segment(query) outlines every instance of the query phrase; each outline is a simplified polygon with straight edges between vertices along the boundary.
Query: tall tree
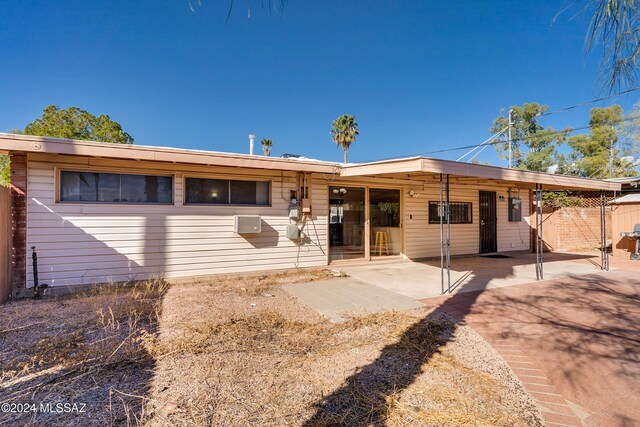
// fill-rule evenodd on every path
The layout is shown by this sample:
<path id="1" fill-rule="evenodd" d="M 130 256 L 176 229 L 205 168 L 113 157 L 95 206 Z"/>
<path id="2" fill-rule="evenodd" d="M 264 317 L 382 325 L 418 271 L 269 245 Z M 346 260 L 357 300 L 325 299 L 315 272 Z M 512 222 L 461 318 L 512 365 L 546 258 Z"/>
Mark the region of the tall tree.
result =
<path id="1" fill-rule="evenodd" d="M 16 130 L 11 132 L 21 134 L 95 141 L 128 144 L 132 144 L 134 140 L 129 134 L 125 132 L 120 124 L 112 120 L 106 115 L 96 116 L 77 107 L 70 107 L 66 109 L 60 109 L 54 105 L 50 105 L 44 109 L 41 117 L 28 124 L 23 130 Z M 0 156 L 0 185 L 9 185 L 9 161 L 7 156 Z"/>
<path id="2" fill-rule="evenodd" d="M 587 36 L 586 47 L 587 52 L 592 51 L 597 46 L 602 45 L 601 78 L 601 83 L 612 92 L 618 89 L 627 89 L 635 86 L 640 65 L 640 2 L 636 0 L 586 0 L 586 8 L 592 14 Z"/>
<path id="3" fill-rule="evenodd" d="M 593 108 L 590 114 L 589 133 L 570 137 L 568 143 L 572 150 L 568 157 L 573 166 L 568 171 L 583 177 L 598 178 L 610 178 L 637 175 L 632 161 L 621 155 L 622 151 L 618 145 L 622 131 L 621 127 L 624 117 L 622 108 L 618 105 L 614 105 L 604 108 Z"/>
<path id="4" fill-rule="evenodd" d="M 331 132 L 333 139 L 337 146 L 342 148 L 344 152 L 344 163 L 348 163 L 348 157 L 347 153 L 350 146 L 355 141 L 357 136 L 359 135 L 358 124 L 354 115 L 349 115 L 345 114 L 333 120 L 333 123 Z"/>
<path id="5" fill-rule="evenodd" d="M 95 141 L 129 144 L 133 144 L 133 138 L 123 130 L 120 124 L 112 120 L 106 115 L 96 116 L 88 112 L 77 107 L 70 107 L 67 109 L 60 109 L 54 105 L 50 105 L 43 110 L 42 117 L 37 119 L 27 125 L 22 132 L 23 134 Z"/>
<path id="6" fill-rule="evenodd" d="M 640 102 L 634 105 L 629 113 L 625 117 L 624 122 L 622 125 L 622 132 L 619 147 L 623 156 L 630 156 L 634 157 L 634 161 L 638 163 L 640 162 Z"/>
<path id="7" fill-rule="evenodd" d="M 536 171 L 546 171 L 557 162 L 557 147 L 565 141 L 571 129 L 565 129 L 561 131 L 557 131 L 550 127 L 545 127 L 539 124 L 539 117 L 548 110 L 548 106 L 535 103 L 526 103 L 522 106 L 511 106 L 512 115 L 511 134 L 511 145 L 513 164 L 514 168 Z M 504 112 L 495 120 L 489 130 L 493 134 L 501 132 L 509 126 L 508 114 L 504 115 Z M 507 137 L 508 133 L 504 132 L 504 142 L 495 146 L 502 159 L 508 158 L 509 144 Z"/>
<path id="8" fill-rule="evenodd" d="M 0 186 L 8 186 L 10 182 L 10 175 L 9 156 L 4 155 L 0 155 Z"/>

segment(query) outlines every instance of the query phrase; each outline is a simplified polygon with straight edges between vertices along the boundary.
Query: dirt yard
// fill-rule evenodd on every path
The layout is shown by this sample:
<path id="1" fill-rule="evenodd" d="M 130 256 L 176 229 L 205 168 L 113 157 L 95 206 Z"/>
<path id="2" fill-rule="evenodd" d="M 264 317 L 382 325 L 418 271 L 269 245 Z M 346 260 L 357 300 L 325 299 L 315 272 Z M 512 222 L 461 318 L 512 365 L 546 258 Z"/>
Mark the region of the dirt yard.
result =
<path id="1" fill-rule="evenodd" d="M 280 287 L 286 283 L 300 283 L 328 278 L 329 271 L 319 270 L 258 275 L 228 276 L 197 282 L 177 284 L 149 283 L 126 288 L 112 287 L 92 293 L 44 301 L 22 301 L 0 307 L 0 354 L 1 370 L 0 402 L 26 403 L 41 402 L 87 403 L 84 413 L 0 413 L 0 424 L 75 425 L 225 426 L 229 425 L 318 426 L 341 425 L 435 426 L 446 425 L 493 426 L 541 426 L 538 410 L 494 350 L 466 326 L 456 325 L 443 315 L 426 308 L 403 313 L 387 313 L 357 317 L 340 324 L 331 323 L 294 299 Z"/>

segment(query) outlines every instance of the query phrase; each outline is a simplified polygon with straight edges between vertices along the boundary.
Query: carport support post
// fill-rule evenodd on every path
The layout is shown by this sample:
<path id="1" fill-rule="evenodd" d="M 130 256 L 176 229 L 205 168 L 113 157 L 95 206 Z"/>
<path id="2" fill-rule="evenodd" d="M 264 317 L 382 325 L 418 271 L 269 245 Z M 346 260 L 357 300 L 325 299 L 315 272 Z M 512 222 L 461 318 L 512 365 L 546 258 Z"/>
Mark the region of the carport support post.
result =
<path id="1" fill-rule="evenodd" d="M 601 239 L 601 270 L 609 270 L 609 261 L 607 249 L 606 234 L 606 195 L 604 190 L 601 190 L 600 205 L 600 217 Z"/>
<path id="2" fill-rule="evenodd" d="M 440 198 L 438 208 L 438 213 L 440 228 L 440 249 L 441 271 L 441 293 L 443 294 L 445 293 L 444 286 L 444 241 L 443 212 L 443 178 L 441 173 L 440 175 L 439 187 L 440 193 L 439 191 Z"/>
<path id="3" fill-rule="evenodd" d="M 447 226 L 446 239 L 446 251 L 447 283 L 447 287 L 449 294 L 451 291 L 451 276 L 450 272 L 451 268 L 450 257 L 450 249 L 451 245 L 450 240 L 450 194 L 449 173 L 446 176 L 446 192 L 445 213 L 445 217 Z"/>
<path id="4" fill-rule="evenodd" d="M 440 222 L 440 231 L 441 279 L 441 293 L 443 294 L 451 291 L 450 266 L 450 232 L 449 209 L 450 202 L 449 197 L 449 175 L 446 176 L 446 184 L 443 180 L 443 175 L 440 173 L 440 199 L 438 215 Z M 447 286 L 445 291 L 445 266 L 447 270 Z M 445 220 L 447 224 L 446 235 L 445 233 L 444 224 Z"/>
<path id="5" fill-rule="evenodd" d="M 536 274 L 537 280 L 543 280 L 543 258 L 544 244 L 542 235 L 543 217 L 542 209 L 543 201 L 543 192 L 541 184 L 536 183 L 535 198 L 535 202 L 536 238 Z"/>

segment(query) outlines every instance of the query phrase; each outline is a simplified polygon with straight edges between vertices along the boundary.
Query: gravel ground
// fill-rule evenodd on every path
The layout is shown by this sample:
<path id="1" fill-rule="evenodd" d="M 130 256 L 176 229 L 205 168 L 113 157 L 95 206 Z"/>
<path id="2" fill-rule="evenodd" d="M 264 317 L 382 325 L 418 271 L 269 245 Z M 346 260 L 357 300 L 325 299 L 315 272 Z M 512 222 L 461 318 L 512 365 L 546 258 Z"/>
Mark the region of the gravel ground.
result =
<path id="1" fill-rule="evenodd" d="M 538 411 L 512 372 L 496 352 L 470 328 L 454 324 L 447 316 L 427 308 L 401 313 L 385 313 L 357 317 L 340 324 L 331 323 L 281 289 L 283 283 L 303 282 L 308 278 L 292 276 L 263 276 L 264 280 L 232 278 L 212 283 L 192 283 L 172 287 L 164 298 L 159 338 L 155 350 L 157 363 L 146 409 L 149 425 L 249 425 L 358 426 L 373 425 L 402 426 L 409 425 L 530 426 L 543 425 Z"/>
<path id="2" fill-rule="evenodd" d="M 337 425 L 437 426 L 442 425 L 497 426 L 531 426 L 542 425 L 537 410 L 501 357 L 473 331 L 428 308 L 398 313 L 390 312 L 354 317 L 340 324 L 333 324 L 285 292 L 281 285 L 327 279 L 332 274 L 324 269 L 252 275 L 233 275 L 175 284 L 149 283 L 125 287 L 111 286 L 92 292 L 48 300 L 18 302 L 0 306 L 0 403 L 85 403 L 87 412 L 54 414 L 0 414 L 0 425 L 92 426 L 115 425 L 185 426 L 260 425 L 332 426 Z"/>
<path id="3" fill-rule="evenodd" d="M 148 282 L 127 286 L 108 285 L 96 290 L 52 299 L 17 301 L 0 306 L 0 404 L 9 405 L 0 411 L 0 425 L 19 426 L 85 426 L 124 425 L 135 423 L 142 410 L 141 396 L 147 395 L 155 361 L 144 347 L 144 338 L 156 332 L 158 304 L 166 287 L 163 283 Z"/>

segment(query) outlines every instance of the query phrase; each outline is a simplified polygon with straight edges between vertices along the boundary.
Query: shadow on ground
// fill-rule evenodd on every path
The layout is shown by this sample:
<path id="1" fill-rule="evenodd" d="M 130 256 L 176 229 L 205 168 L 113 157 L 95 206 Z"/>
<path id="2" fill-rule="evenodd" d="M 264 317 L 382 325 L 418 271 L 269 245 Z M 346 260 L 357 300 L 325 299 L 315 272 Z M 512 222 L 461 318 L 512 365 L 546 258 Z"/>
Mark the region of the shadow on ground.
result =
<path id="1" fill-rule="evenodd" d="M 637 409 L 640 405 L 640 321 L 640 276 L 636 273 L 619 271 L 571 277 L 551 281 L 493 290 L 482 295 L 478 292 L 463 295 L 456 303 L 442 308 L 451 315 L 467 319 L 470 325 L 481 329 L 493 339 L 507 340 L 531 354 L 535 354 L 536 363 L 542 367 L 551 381 L 567 400 L 575 403 L 586 410 L 583 418 L 588 425 L 630 425 L 627 421 L 637 422 Z M 470 313 L 469 304 L 474 304 Z"/>
<path id="2" fill-rule="evenodd" d="M 315 412 L 303 425 L 307 427 L 336 425 L 361 426 L 380 426 L 386 424 L 392 400 L 396 394 L 401 392 L 412 384 L 423 371 L 423 366 L 449 342 L 455 339 L 455 334 L 458 324 L 463 322 L 466 315 L 483 291 L 469 293 L 458 293 L 453 295 L 428 316 L 410 326 L 396 342 L 384 347 L 376 360 L 360 369 L 345 380 L 345 384 L 315 404 Z M 445 314 L 450 304 L 460 309 L 457 313 L 458 323 L 452 321 Z M 506 276 L 513 273 L 508 269 L 503 269 L 500 273 Z M 390 369 L 394 374 L 389 375 Z"/>
<path id="3" fill-rule="evenodd" d="M 0 404 L 22 404 L 0 414 L 0 424 L 13 425 L 73 425 L 92 426 L 136 424 L 141 417 L 142 402 L 149 392 L 155 361 L 142 344 L 145 337 L 156 333 L 162 300 L 166 290 L 166 284 L 149 282 L 144 284 L 108 286 L 81 294 L 69 295 L 52 299 L 18 301 L 0 306 L 0 361 L 2 369 L 2 385 L 0 389 Z M 67 405 L 61 412 L 47 405 Z"/>

